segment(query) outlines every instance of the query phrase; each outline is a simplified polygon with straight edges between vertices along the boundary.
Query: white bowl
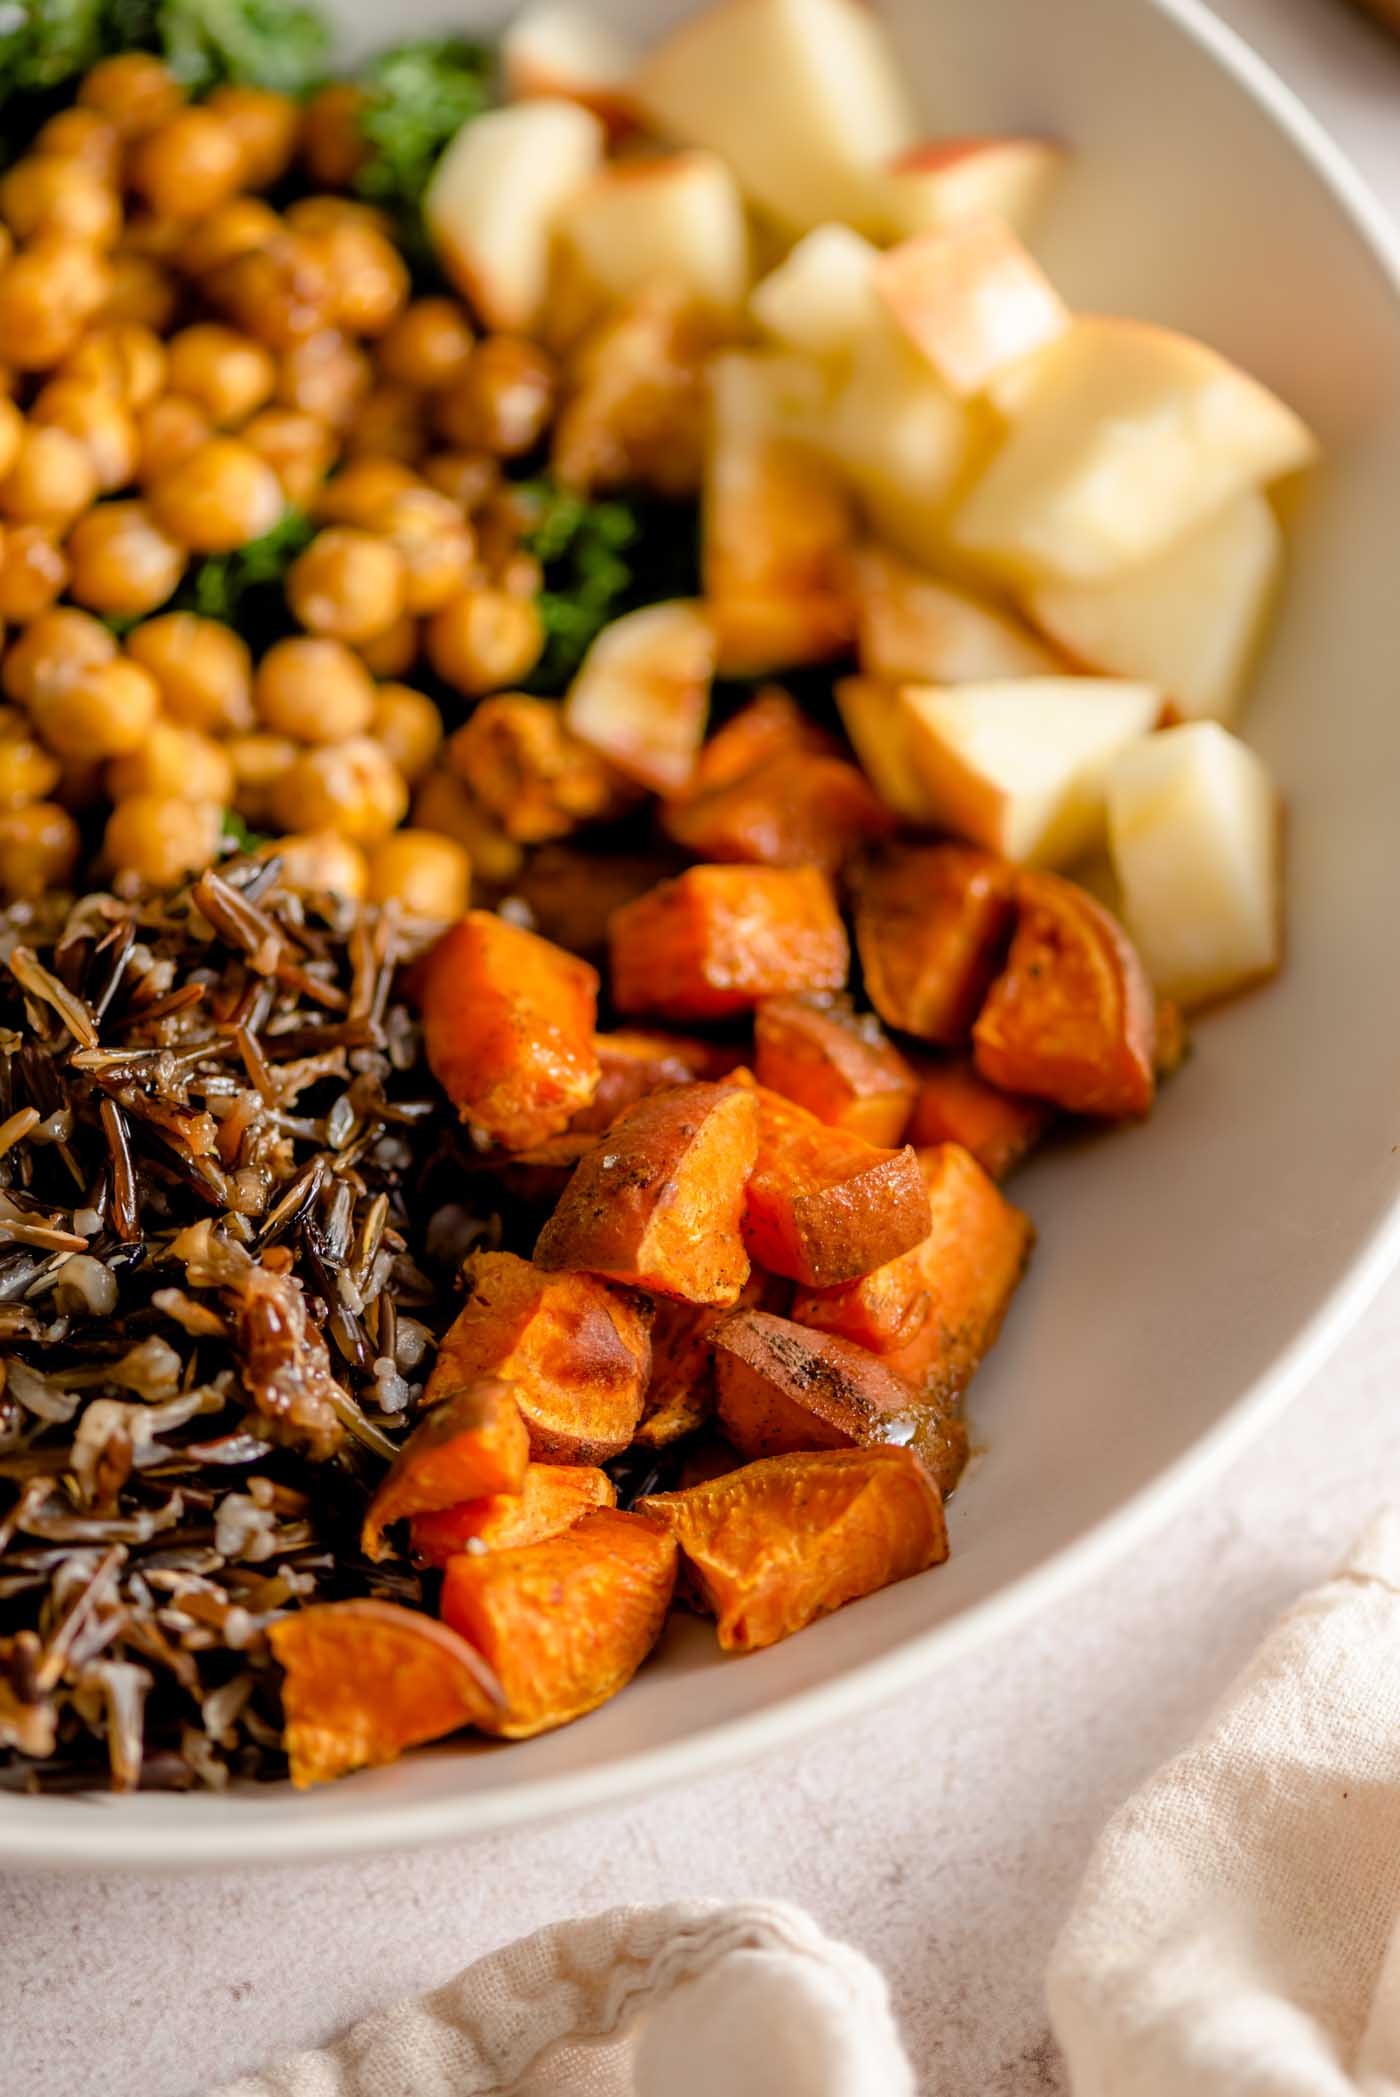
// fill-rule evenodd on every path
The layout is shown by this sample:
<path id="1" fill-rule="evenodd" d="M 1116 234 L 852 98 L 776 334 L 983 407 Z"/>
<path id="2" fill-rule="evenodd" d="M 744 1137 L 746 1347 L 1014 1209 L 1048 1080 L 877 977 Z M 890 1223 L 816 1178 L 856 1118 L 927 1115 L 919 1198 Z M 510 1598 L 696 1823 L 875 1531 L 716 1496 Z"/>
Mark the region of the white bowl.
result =
<path id="1" fill-rule="evenodd" d="M 879 1699 L 1053 1598 L 1116 1551 L 1150 1546 L 1152 1532 L 1318 1365 L 1400 1248 L 1400 973 L 1395 964 L 1400 697 L 1397 693 L 1395 548 L 1400 544 L 1400 251 L 1365 193 L 1318 128 L 1257 60 L 1191 0 L 887 0 L 886 12 L 932 128 L 1048 130 L 1077 149 L 1044 252 L 1075 303 L 1155 317 L 1197 332 L 1273 384 L 1319 427 L 1329 458 L 1300 510 L 1288 604 L 1246 726 L 1279 773 L 1290 803 L 1291 958 L 1281 982 L 1201 1024 L 1197 1053 L 1144 1128 L 1110 1134 L 1034 1166 L 1016 1185 L 1041 1230 L 1037 1262 L 973 1397 L 974 1431 L 987 1448 L 955 1503 L 951 1563 L 864 1601 L 762 1655 L 723 1662 L 707 1627 L 681 1619 L 641 1676 L 606 1709 L 523 1747 L 454 1745 L 301 1797 L 280 1786 L 228 1796 L 0 1800 L 0 1859 L 12 1864 L 186 1869 L 434 1841 L 566 1811 L 690 1776 Z M 346 0 L 339 13 L 359 45 L 461 17 L 460 9 L 402 0 L 388 19 L 367 0 Z M 685 7 L 613 0 L 616 18 L 654 29 Z"/>

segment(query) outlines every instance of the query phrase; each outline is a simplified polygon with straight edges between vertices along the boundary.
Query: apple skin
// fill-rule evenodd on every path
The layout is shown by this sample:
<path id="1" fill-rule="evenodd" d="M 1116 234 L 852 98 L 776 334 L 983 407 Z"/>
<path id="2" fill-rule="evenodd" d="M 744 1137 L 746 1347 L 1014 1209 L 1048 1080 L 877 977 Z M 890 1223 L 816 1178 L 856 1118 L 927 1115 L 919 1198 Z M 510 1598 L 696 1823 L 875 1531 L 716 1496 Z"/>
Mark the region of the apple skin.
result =
<path id="1" fill-rule="evenodd" d="M 749 283 L 749 240 L 741 194 L 729 170 L 718 157 L 701 149 L 615 161 L 600 169 L 574 192 L 558 218 L 557 235 L 587 284 L 605 305 L 621 303 L 654 283 L 664 283 L 709 312 L 734 317 L 742 306 Z"/>
<path id="2" fill-rule="evenodd" d="M 444 272 L 490 327 L 524 333 L 536 328 L 547 298 L 551 250 L 562 207 L 600 163 L 606 136 L 599 119 L 574 101 L 540 98 L 489 111 L 461 129 L 436 166 L 424 197 L 424 221 Z"/>
<path id="3" fill-rule="evenodd" d="M 979 394 L 999 373 L 1044 348 L 1069 326 L 1070 312 L 1051 283 L 1005 221 L 983 217 L 907 239 L 881 255 L 872 273 L 875 293 L 909 341 L 927 361 L 940 382 L 959 398 Z"/>
<path id="4" fill-rule="evenodd" d="M 761 329 L 786 348 L 826 359 L 852 351 L 871 326 L 876 313 L 872 277 L 880 254 L 873 244 L 847 225 L 833 223 L 815 227 L 794 245 L 782 262 L 756 285 L 749 299 L 750 315 Z"/>
<path id="5" fill-rule="evenodd" d="M 1025 238 L 1035 230 L 1068 155 L 1053 141 L 1031 137 L 972 137 L 921 142 L 896 156 L 882 173 L 886 235 L 898 239 L 988 216 L 1000 218 Z"/>
<path id="6" fill-rule="evenodd" d="M 600 119 L 614 142 L 638 128 L 638 118 L 626 87 L 636 61 L 635 51 L 616 30 L 570 0 L 542 0 L 515 17 L 502 32 L 499 50 L 506 99 L 560 98 L 580 103 Z"/>

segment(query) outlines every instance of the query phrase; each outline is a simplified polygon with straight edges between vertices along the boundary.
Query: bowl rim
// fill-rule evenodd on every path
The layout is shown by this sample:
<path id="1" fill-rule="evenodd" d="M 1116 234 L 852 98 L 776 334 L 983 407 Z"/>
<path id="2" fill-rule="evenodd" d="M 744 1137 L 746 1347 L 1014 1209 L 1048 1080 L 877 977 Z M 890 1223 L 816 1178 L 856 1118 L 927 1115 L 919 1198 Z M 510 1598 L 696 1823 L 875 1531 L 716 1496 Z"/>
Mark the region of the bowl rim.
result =
<path id="1" fill-rule="evenodd" d="M 216 1814 L 199 1825 L 198 1806 L 168 1826 L 122 1817 L 127 1800 L 105 1794 L 45 1800 L 26 1816 L 21 1798 L 0 1801 L 0 1865 L 21 1869 L 185 1873 L 243 1866 L 298 1865 L 485 1834 L 599 1808 L 733 1767 L 870 1704 L 885 1703 L 1093 1579 L 1136 1543 L 1144 1543 L 1288 1404 L 1340 1343 L 1400 1259 L 1400 1184 L 1358 1255 L 1312 1315 L 1206 1433 L 1112 1513 L 983 1600 L 876 1656 L 751 1714 L 701 1728 L 664 1746 L 617 1756 L 594 1768 L 418 1801 L 360 1802 L 340 1816 L 297 1821 L 286 1811 L 260 1818 Z M 1400 230 L 1325 126 L 1239 32 L 1211 12 L 1203 0 L 1147 0 L 1147 5 L 1203 51 L 1274 122 L 1352 223 L 1400 302 Z"/>

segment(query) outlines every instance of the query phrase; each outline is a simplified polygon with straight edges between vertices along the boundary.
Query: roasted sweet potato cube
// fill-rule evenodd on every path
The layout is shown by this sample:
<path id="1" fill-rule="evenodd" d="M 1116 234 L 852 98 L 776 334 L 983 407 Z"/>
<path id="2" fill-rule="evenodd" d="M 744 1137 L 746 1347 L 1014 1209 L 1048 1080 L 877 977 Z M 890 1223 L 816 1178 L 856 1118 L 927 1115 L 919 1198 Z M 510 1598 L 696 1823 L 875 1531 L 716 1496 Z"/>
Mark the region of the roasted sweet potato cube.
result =
<path id="1" fill-rule="evenodd" d="M 897 1145 L 903 1137 L 917 1083 L 909 1065 L 885 1036 L 874 1015 L 856 1015 L 848 1006 L 826 999 L 790 997 L 766 1001 L 755 1017 L 755 1075 L 762 1085 L 805 1108 L 825 1124 L 851 1132 L 878 1146 Z"/>
<path id="2" fill-rule="evenodd" d="M 525 1150 L 560 1132 L 593 1095 L 600 1074 L 593 1045 L 598 985 L 596 971 L 574 956 L 491 912 L 475 910 L 446 933 L 429 954 L 423 977 L 422 1000 L 425 1046 L 430 1067 L 465 1120 L 484 1136 L 510 1150 Z"/>
<path id="3" fill-rule="evenodd" d="M 531 1462 L 524 1475 L 519 1492 L 488 1495 L 437 1512 L 413 1517 L 410 1526 L 410 1552 L 416 1564 L 440 1567 L 458 1553 L 470 1548 L 499 1549 L 536 1542 L 569 1528 L 583 1514 L 595 1508 L 615 1506 L 616 1493 L 611 1479 L 598 1467 L 580 1464 L 555 1465 Z"/>
<path id="4" fill-rule="evenodd" d="M 914 1108 L 907 1132 L 910 1141 L 921 1148 L 954 1141 L 970 1152 L 993 1179 L 1003 1180 L 1038 1142 L 1050 1117 L 1043 1103 L 1012 1095 L 987 1082 L 970 1059 L 956 1058 L 926 1065 L 921 1072 Z"/>
<path id="5" fill-rule="evenodd" d="M 895 848 L 867 869 L 858 891 L 855 920 L 856 941 L 869 999 L 887 1025 L 937 1044 L 955 1046 L 966 1042 L 988 987 L 1001 964 L 1012 929 L 1015 869 L 991 854 L 970 846 L 951 844 Z"/>
<path id="6" fill-rule="evenodd" d="M 496 1717 L 503 1705 L 500 1687 L 479 1652 L 447 1627 L 422 1612 L 372 1597 L 309 1605 L 273 1623 L 267 1636 L 283 1671 L 284 1742 L 292 1781 L 299 1789 L 365 1767 L 392 1762 L 405 1749 Z"/>
<path id="7" fill-rule="evenodd" d="M 930 1201 L 931 1228 L 920 1245 L 885 1269 L 840 1288 L 799 1292 L 792 1306 L 794 1320 L 880 1350 L 883 1361 L 925 1397 L 944 1404 L 961 1396 L 996 1338 L 1013 1293 L 1025 1269 L 1035 1237 L 1028 1219 L 1006 1200 L 970 1153 L 952 1142 L 918 1154 Z"/>
<path id="8" fill-rule="evenodd" d="M 640 1415 L 650 1368 L 650 1306 L 592 1274 L 552 1273 L 510 1252 L 477 1254 L 468 1269 L 472 1293 L 442 1340 L 424 1398 L 431 1405 L 440 1391 L 482 1376 L 510 1378 L 526 1432 L 529 1455 L 546 1463 L 596 1464 L 626 1448 Z M 520 1490 L 517 1484 L 482 1487 L 476 1491 Z M 477 1495 L 460 1491 L 441 1507 Z"/>
<path id="9" fill-rule="evenodd" d="M 740 1061 L 739 1051 L 680 1035 L 626 1029 L 595 1035 L 595 1050 L 600 1066 L 600 1080 L 592 1101 L 572 1120 L 571 1131 L 603 1132 L 632 1103 L 665 1086 L 723 1076 Z"/>
<path id="10" fill-rule="evenodd" d="M 839 742 L 808 717 L 784 689 L 776 685 L 764 685 L 750 702 L 733 715 L 704 745 L 686 790 L 686 798 L 697 798 L 734 783 L 770 761 L 808 755 L 831 757 L 840 755 Z"/>
<path id="11" fill-rule="evenodd" d="M 540 935 L 576 954 L 601 963 L 607 958 L 609 920 L 612 913 L 683 869 L 681 856 L 676 850 L 627 852 L 588 850 L 573 844 L 548 844 L 531 852 L 510 891 L 528 906 Z"/>
<path id="12" fill-rule="evenodd" d="M 669 1524 L 681 1548 L 685 1588 L 692 1599 L 716 1617 L 720 1646 L 745 1653 L 775 1643 L 828 1611 L 940 1562 L 948 1556 L 946 1526 L 940 1496 L 918 1455 L 902 1446 L 795 1453 L 763 1460 L 683 1491 L 648 1496 L 636 1503 L 639 1512 Z"/>
<path id="13" fill-rule="evenodd" d="M 929 1228 L 927 1195 L 913 1148 L 883 1150 L 846 1131 L 828 1127 L 811 1114 L 760 1085 L 754 1092 L 759 1104 L 758 1151 L 749 1181 L 743 1228 L 751 1259 L 766 1269 L 812 1287 L 828 1287 L 867 1273 L 920 1242 Z"/>
<path id="14" fill-rule="evenodd" d="M 424 1396 L 434 1408 L 408 1438 L 373 1495 L 362 1526 L 362 1547 L 367 1557 L 377 1559 L 383 1555 L 382 1531 L 394 1521 L 488 1494 L 518 1491 L 530 1453 L 530 1441 L 514 1384 L 471 1369 L 460 1376 L 442 1374 L 442 1355 Z"/>
<path id="15" fill-rule="evenodd" d="M 553 1210 L 579 1162 L 594 1140 L 592 1132 L 569 1129 L 525 1150 L 482 1152 L 475 1161 L 511 1198 L 530 1208 Z"/>
<path id="16" fill-rule="evenodd" d="M 974 1028 L 974 1057 L 982 1077 L 1006 1090 L 1048 1100 L 1069 1112 L 1115 1119 L 1146 1114 L 1154 1098 L 1155 1000 L 1137 953 L 1117 921 L 1084 890 L 1053 873 L 1022 872 L 1017 880 L 1017 927 L 1004 968 L 989 991 Z"/>
<path id="17" fill-rule="evenodd" d="M 967 1432 L 954 1410 L 925 1404 L 910 1384 L 873 1353 L 847 1339 L 807 1328 L 789 1319 L 761 1312 L 741 1311 L 729 1315 L 717 1329 L 713 1339 L 717 1422 L 724 1436 L 742 1456 L 752 1459 L 809 1450 L 894 1443 L 914 1447 L 943 1494 L 951 1493 L 967 1459 Z"/>
<path id="18" fill-rule="evenodd" d="M 839 989 L 845 982 L 850 960 L 846 934 L 827 880 L 814 866 L 788 868 L 702 864 L 615 912 L 610 925 L 611 982 L 614 1001 L 621 1013 L 653 1015 L 681 1022 L 720 1018 L 754 1008 L 766 998 L 790 991 Z"/>
<path id="19" fill-rule="evenodd" d="M 702 1427 L 712 1415 L 714 1391 L 714 1328 L 731 1315 L 730 1311 L 661 1299 L 652 1328 L 652 1375 L 633 1445 L 659 1450 Z M 778 1310 L 786 1308 L 792 1288 L 781 1279 L 755 1268 L 739 1297 L 739 1305 Z"/>
<path id="20" fill-rule="evenodd" d="M 792 867 L 815 866 L 834 876 L 862 846 L 892 834 L 894 818 L 856 766 L 843 758 L 799 753 L 772 759 L 724 786 L 663 804 L 662 826 L 676 842 L 702 860 Z"/>
<path id="21" fill-rule="evenodd" d="M 666 1525 L 610 1508 L 586 1514 L 568 1530 L 549 1539 L 511 1549 L 453 1557 L 443 1578 L 442 1619 L 478 1650 L 501 1684 L 503 1707 L 476 1721 L 484 1730 L 508 1739 L 526 1738 L 569 1722 L 600 1706 L 630 1680 L 660 1635 L 676 1579 L 677 1545 Z"/>
<path id="22" fill-rule="evenodd" d="M 695 1083 L 655 1093 L 633 1105 L 586 1153 L 535 1246 L 535 1263 L 543 1269 L 576 1269 L 694 1303 L 734 1304 L 750 1270 L 741 1230 L 746 1188 L 758 1145 L 758 1112 L 752 1092 L 739 1085 Z"/>

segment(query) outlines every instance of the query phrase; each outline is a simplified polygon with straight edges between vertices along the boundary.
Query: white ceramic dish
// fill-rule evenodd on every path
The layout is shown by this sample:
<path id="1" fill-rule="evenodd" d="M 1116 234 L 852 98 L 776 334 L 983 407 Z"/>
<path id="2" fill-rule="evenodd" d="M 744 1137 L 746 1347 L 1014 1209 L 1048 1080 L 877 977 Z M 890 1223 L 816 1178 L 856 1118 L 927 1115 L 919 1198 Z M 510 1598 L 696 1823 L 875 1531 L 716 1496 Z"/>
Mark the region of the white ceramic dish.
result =
<path id="1" fill-rule="evenodd" d="M 165 1869 L 295 1859 L 458 1837 L 683 1780 L 882 1697 L 1053 1599 L 1116 1552 L 1137 1548 L 1318 1365 L 1400 1248 L 1400 976 L 1394 967 L 1400 714 L 1396 699 L 1394 549 L 1400 538 L 1400 250 L 1364 191 L 1315 124 L 1251 54 L 1190 0 L 886 0 L 885 11 L 935 130 L 1042 129 L 1071 141 L 1077 156 L 1043 249 L 1075 303 L 1156 317 L 1196 331 L 1259 373 L 1317 424 L 1329 456 L 1299 516 L 1289 603 L 1246 725 L 1279 772 L 1291 806 L 1291 958 L 1281 983 L 1203 1024 L 1198 1053 L 1147 1125 L 1038 1164 L 1017 1184 L 1042 1233 L 1034 1272 L 975 1391 L 974 1424 L 987 1449 L 955 1504 L 951 1563 L 864 1601 L 761 1656 L 722 1663 L 704 1626 L 680 1621 L 641 1678 L 598 1715 L 524 1747 L 453 1746 L 300 1798 L 281 1788 L 226 1796 L 0 1800 L 0 1861 L 41 1866 Z M 369 45 L 462 12 L 405 0 L 386 18 L 366 0 L 343 0 L 347 37 Z M 684 4 L 612 1 L 617 18 L 658 27 Z"/>

